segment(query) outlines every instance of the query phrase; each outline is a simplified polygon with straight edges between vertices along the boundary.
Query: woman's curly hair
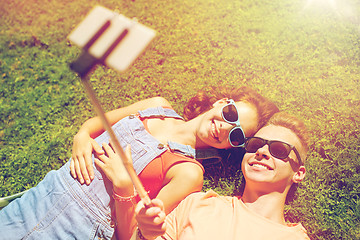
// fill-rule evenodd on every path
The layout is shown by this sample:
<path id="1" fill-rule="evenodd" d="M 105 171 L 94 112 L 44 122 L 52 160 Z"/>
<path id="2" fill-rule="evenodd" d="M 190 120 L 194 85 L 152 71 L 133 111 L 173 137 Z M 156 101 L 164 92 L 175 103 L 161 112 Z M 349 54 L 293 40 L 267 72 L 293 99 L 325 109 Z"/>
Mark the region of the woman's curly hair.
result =
<path id="1" fill-rule="evenodd" d="M 209 86 L 211 87 L 206 87 L 200 90 L 195 96 L 190 99 L 184 108 L 184 116 L 185 120 L 190 120 L 207 111 L 211 109 L 216 101 L 220 99 L 225 98 L 233 99 L 235 102 L 240 101 L 246 102 L 253 105 L 257 110 L 258 117 L 259 121 L 258 125 L 258 129 L 265 125 L 270 118 L 273 114 L 279 111 L 278 107 L 272 102 L 266 98 L 262 96 L 250 87 L 243 86 L 236 88 L 224 86 L 225 87 L 221 87 Z"/>

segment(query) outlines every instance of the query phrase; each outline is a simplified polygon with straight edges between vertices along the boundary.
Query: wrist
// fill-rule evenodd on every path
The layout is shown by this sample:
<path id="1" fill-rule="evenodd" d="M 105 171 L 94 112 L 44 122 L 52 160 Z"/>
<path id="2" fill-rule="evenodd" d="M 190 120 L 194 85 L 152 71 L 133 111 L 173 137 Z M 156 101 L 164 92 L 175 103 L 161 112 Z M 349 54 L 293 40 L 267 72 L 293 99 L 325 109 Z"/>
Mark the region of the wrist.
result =
<path id="1" fill-rule="evenodd" d="M 121 195 L 116 192 L 114 188 L 113 191 L 112 196 L 114 200 L 119 202 L 126 203 L 132 203 L 134 206 L 136 203 L 136 201 L 137 193 L 135 189 L 133 189 L 132 194 L 133 195 Z"/>
<path id="2" fill-rule="evenodd" d="M 113 189 L 117 194 L 122 195 L 133 195 L 134 193 L 134 189 L 133 184 L 131 180 L 132 179 L 126 178 L 122 178 L 124 179 L 117 179 L 113 181 Z"/>
<path id="3" fill-rule="evenodd" d="M 113 186 L 113 193 L 126 197 L 134 195 L 138 194 L 137 193 L 134 187 L 132 185 L 126 188 L 122 188 L 124 187 L 118 188 Z"/>
<path id="4" fill-rule="evenodd" d="M 136 229 L 137 233 L 137 239 L 140 240 L 149 240 L 143 236 L 140 229 L 138 228 Z"/>
<path id="5" fill-rule="evenodd" d="M 90 133 L 83 129 L 81 129 L 74 135 L 74 139 L 80 138 L 84 136 L 86 136 L 90 137 Z"/>

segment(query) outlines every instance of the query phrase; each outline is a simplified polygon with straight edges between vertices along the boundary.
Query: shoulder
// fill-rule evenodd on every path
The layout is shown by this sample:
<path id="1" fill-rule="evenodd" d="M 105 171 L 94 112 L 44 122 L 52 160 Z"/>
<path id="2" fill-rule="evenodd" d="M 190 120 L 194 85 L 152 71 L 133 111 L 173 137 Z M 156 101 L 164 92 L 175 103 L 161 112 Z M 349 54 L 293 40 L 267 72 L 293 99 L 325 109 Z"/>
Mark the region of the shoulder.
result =
<path id="1" fill-rule="evenodd" d="M 152 97 L 154 98 L 150 98 L 139 101 L 132 104 L 126 107 L 122 108 L 120 108 L 120 110 L 125 109 L 127 109 L 133 113 L 135 113 L 140 110 L 144 110 L 149 108 L 162 107 L 171 107 L 170 103 L 164 98 L 162 97 Z"/>
<path id="2" fill-rule="evenodd" d="M 224 209 L 222 208 L 232 207 L 232 197 L 221 196 L 212 190 L 210 190 L 206 192 L 197 192 L 189 194 L 181 203 L 181 208 L 196 208 L 199 206 L 204 207 L 210 209 L 215 208 L 219 208 Z"/>
<path id="3" fill-rule="evenodd" d="M 165 98 L 161 97 L 153 97 L 136 102 L 125 107 L 122 107 L 114 110 L 108 113 L 107 112 L 108 116 L 115 116 L 117 121 L 123 118 L 132 114 L 136 114 L 138 111 L 142 111 L 150 108 L 161 107 L 167 107 L 171 108 L 170 104 Z"/>
<path id="4" fill-rule="evenodd" d="M 185 207 L 193 206 L 205 199 L 207 199 L 203 197 L 205 197 L 206 193 L 202 192 L 195 192 L 190 194 L 180 203 L 178 208 Z"/>
<path id="5" fill-rule="evenodd" d="M 238 202 L 239 202 L 237 197 L 220 195 L 213 190 L 210 190 L 206 192 L 197 193 L 190 197 L 196 200 L 194 201 L 198 201 L 202 202 L 202 205 L 218 206 L 227 207 L 231 207 L 231 208 Z"/>
<path id="6" fill-rule="evenodd" d="M 184 161 L 183 158 L 188 158 L 184 156 L 180 156 L 182 157 L 179 159 L 171 165 L 167 173 L 167 177 L 171 178 L 171 179 L 175 178 L 180 179 L 184 182 L 189 182 L 193 184 L 197 183 L 201 183 L 201 186 L 203 181 L 203 176 L 204 170 L 201 165 L 196 163 L 192 161 Z"/>
<path id="7" fill-rule="evenodd" d="M 152 97 L 154 98 L 150 98 L 146 100 L 149 107 L 156 107 L 160 106 L 165 107 L 171 107 L 171 105 L 165 98 L 161 97 Z"/>
<path id="8" fill-rule="evenodd" d="M 294 238 L 296 235 L 297 239 L 310 240 L 309 235 L 308 237 L 307 231 L 304 226 L 300 223 L 287 223 L 287 226 L 294 231 Z"/>
<path id="9" fill-rule="evenodd" d="M 221 196 L 216 193 L 215 191 L 211 190 L 210 190 L 206 192 L 197 192 L 193 193 L 188 196 L 187 196 L 186 200 L 189 201 L 203 201 L 203 200 L 215 198 L 216 199 L 221 199 Z"/>

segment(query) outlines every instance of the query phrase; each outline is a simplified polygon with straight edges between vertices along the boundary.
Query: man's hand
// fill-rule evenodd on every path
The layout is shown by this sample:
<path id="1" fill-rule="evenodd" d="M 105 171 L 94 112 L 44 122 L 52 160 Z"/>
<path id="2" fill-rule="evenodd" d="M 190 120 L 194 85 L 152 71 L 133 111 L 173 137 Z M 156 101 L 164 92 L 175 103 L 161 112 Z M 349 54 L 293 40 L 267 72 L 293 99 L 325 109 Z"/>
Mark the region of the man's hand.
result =
<path id="1" fill-rule="evenodd" d="M 149 240 L 154 239 L 159 236 L 161 236 L 165 233 L 166 229 L 165 217 L 166 217 L 164 210 L 163 202 L 158 199 L 152 199 L 150 207 L 145 207 L 143 202 L 141 201 L 138 203 L 135 209 L 135 214 L 139 229 L 144 237 Z"/>

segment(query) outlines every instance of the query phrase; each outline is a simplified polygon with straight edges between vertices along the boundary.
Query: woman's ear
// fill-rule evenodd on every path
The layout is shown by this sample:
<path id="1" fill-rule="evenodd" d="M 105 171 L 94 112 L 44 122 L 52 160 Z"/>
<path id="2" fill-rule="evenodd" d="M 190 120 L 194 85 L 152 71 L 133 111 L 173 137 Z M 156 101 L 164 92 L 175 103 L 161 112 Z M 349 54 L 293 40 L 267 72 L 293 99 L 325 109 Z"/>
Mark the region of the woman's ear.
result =
<path id="1" fill-rule="evenodd" d="M 298 171 L 294 173 L 293 180 L 294 183 L 298 183 L 302 181 L 305 177 L 306 173 L 306 169 L 305 166 L 300 166 L 298 170 L 296 170 Z"/>
<path id="2" fill-rule="evenodd" d="M 213 102 L 213 107 L 215 107 L 219 105 L 224 105 L 222 104 L 227 103 L 228 98 L 224 98 L 217 100 L 214 104 Z"/>

